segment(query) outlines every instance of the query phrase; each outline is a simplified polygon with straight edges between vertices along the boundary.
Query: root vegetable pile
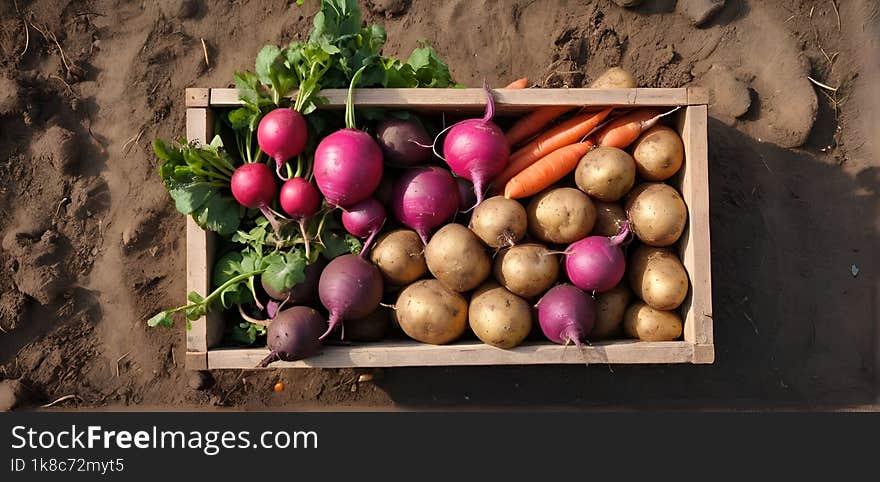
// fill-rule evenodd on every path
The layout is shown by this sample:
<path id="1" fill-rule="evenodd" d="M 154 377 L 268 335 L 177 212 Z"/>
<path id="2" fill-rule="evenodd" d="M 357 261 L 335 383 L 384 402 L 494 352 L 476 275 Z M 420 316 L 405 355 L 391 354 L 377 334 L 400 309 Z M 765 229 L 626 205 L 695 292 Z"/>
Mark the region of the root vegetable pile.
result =
<path id="1" fill-rule="evenodd" d="M 628 337 L 663 342 L 682 336 L 681 307 L 689 292 L 688 274 L 674 249 L 687 225 L 687 206 L 670 182 L 688 161 L 679 133 L 665 124 L 674 109 L 621 109 L 602 106 L 542 106 L 519 115 L 496 115 L 494 93 L 485 85 L 485 116 L 446 124 L 445 111 L 356 110 L 358 87 L 454 87 L 448 67 L 427 44 L 417 48 L 406 62 L 380 55 L 385 36 L 380 26 L 363 27 L 356 0 L 323 0 L 310 37 L 283 48 L 267 45 L 258 54 L 254 72 L 235 73 L 243 107 L 218 112 L 217 134 L 209 145 L 154 141 L 160 174 L 178 210 L 221 238 L 212 272 L 213 292 L 189 295 L 187 305 L 161 312 L 147 322 L 152 326 L 172 326 L 175 311 L 194 321 L 212 310 L 227 310 L 226 345 L 268 345 L 269 353 L 260 366 L 319 355 L 324 342 L 369 343 L 402 338 L 430 344 L 450 344 L 468 337 L 500 349 L 512 349 L 529 340 L 587 347 L 594 340 Z M 348 88 L 345 114 L 321 108 L 320 90 Z M 634 87 L 633 76 L 616 67 L 593 84 L 600 88 Z M 527 79 L 520 79 L 506 88 L 528 89 Z"/>

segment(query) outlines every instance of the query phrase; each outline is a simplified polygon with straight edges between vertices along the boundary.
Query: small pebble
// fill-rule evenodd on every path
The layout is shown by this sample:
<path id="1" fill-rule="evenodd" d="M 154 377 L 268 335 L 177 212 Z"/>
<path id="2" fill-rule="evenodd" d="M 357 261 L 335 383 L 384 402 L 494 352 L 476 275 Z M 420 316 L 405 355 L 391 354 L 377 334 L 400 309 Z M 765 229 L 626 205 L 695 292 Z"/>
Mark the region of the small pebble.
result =
<path id="1" fill-rule="evenodd" d="M 719 11 L 724 7 L 725 0 L 678 0 L 676 4 L 676 10 L 687 17 L 693 25 L 698 26 L 706 22 Z"/>

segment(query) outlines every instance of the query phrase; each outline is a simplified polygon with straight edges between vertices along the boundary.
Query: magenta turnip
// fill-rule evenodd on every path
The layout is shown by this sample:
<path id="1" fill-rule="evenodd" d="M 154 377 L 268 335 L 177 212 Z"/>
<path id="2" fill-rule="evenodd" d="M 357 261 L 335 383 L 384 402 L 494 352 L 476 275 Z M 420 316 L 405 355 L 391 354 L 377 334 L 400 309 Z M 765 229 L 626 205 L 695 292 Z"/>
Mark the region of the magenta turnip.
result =
<path id="1" fill-rule="evenodd" d="M 270 206 L 277 192 L 277 186 L 270 168 L 264 163 L 247 163 L 237 168 L 231 178 L 230 185 L 233 196 L 242 206 L 252 209 L 259 209 L 271 224 L 274 230 L 278 231 L 278 224 L 271 210 Z"/>
<path id="2" fill-rule="evenodd" d="M 358 238 L 367 238 L 362 247 L 360 255 L 362 258 L 367 253 L 372 242 L 386 221 L 386 212 L 384 207 L 376 200 L 371 197 L 344 210 L 341 217 L 343 225 L 347 232 Z"/>
<path id="3" fill-rule="evenodd" d="M 543 333 L 550 341 L 560 344 L 573 343 L 579 347 L 585 342 L 594 325 L 596 314 L 595 303 L 589 295 L 580 289 L 570 284 L 562 284 L 554 287 L 544 294 L 537 304 L 539 324 Z"/>
<path id="4" fill-rule="evenodd" d="M 629 223 L 625 222 L 619 234 L 611 238 L 602 236 L 591 236 L 571 244 L 565 251 L 565 270 L 570 281 L 576 286 L 589 292 L 595 291 L 602 292 L 612 289 L 621 281 L 625 272 L 625 256 L 620 246 L 629 234 Z"/>

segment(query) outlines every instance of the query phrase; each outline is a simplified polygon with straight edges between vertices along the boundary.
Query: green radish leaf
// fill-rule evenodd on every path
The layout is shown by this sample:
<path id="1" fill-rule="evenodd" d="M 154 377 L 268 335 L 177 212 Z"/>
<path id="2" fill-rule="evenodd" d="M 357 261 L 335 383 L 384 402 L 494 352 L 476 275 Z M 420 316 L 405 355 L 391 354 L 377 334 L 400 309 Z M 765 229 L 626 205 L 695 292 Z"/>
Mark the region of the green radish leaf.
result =
<path id="1" fill-rule="evenodd" d="M 225 254 L 214 264 L 212 276 L 212 283 L 215 288 L 220 286 L 235 277 L 247 271 L 243 270 L 241 265 L 242 255 L 240 252 L 233 251 Z"/>
<path id="2" fill-rule="evenodd" d="M 240 224 L 240 207 L 236 201 L 230 197 L 218 193 L 213 196 L 192 214 L 197 223 L 204 229 L 216 232 L 221 235 L 227 236 L 236 232 Z"/>
<path id="3" fill-rule="evenodd" d="M 217 188 L 206 183 L 198 183 L 198 182 L 169 189 L 169 194 L 175 202 L 175 208 L 183 214 L 191 214 L 201 207 L 213 196 L 217 193 Z"/>
<path id="4" fill-rule="evenodd" d="M 173 327 L 173 319 L 170 312 L 166 311 L 162 311 L 149 319 L 146 324 L 151 327 L 161 326 L 164 327 Z"/>
<path id="5" fill-rule="evenodd" d="M 182 158 L 180 150 L 171 146 L 162 139 L 157 138 L 153 140 L 152 146 L 155 154 L 161 161 L 181 162 Z"/>
<path id="6" fill-rule="evenodd" d="M 187 298 L 189 302 L 194 303 L 203 303 L 204 301 L 204 297 L 203 297 L 198 293 L 194 291 L 190 291 L 192 292 L 189 292 Z"/>
<path id="7" fill-rule="evenodd" d="M 305 278 L 306 259 L 303 252 L 299 250 L 295 250 L 287 253 L 274 253 L 266 257 L 267 269 L 262 275 L 262 281 L 275 291 L 282 292 L 289 290 L 299 283 L 303 282 Z"/>
<path id="8" fill-rule="evenodd" d="M 260 51 L 257 56 L 255 64 L 255 71 L 259 81 L 265 84 L 272 84 L 271 77 L 274 64 L 281 54 L 281 50 L 276 45 L 265 45 Z"/>

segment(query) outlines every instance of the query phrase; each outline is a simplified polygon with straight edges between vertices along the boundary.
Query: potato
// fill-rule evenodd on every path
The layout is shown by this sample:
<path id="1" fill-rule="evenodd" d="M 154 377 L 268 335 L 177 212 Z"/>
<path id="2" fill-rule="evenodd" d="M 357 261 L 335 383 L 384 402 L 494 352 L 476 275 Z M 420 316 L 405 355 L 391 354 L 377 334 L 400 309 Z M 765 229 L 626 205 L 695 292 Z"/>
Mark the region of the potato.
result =
<path id="1" fill-rule="evenodd" d="M 344 321 L 344 335 L 346 341 L 351 341 L 372 342 L 381 340 L 387 332 L 391 324 L 390 316 L 391 309 L 381 306 L 371 314 L 364 318 Z"/>
<path id="2" fill-rule="evenodd" d="M 635 294 L 648 305 L 657 310 L 672 310 L 678 307 L 684 300 L 688 292 L 689 283 L 686 270 L 675 254 L 666 248 L 659 248 L 642 245 L 632 255 L 627 265 L 627 273 L 629 284 Z"/>
<path id="3" fill-rule="evenodd" d="M 419 236 L 415 231 L 407 229 L 396 229 L 379 236 L 372 248 L 370 255 L 371 262 L 377 266 L 385 279 L 389 284 L 401 286 L 407 285 L 419 279 L 425 275 L 427 270 L 424 254 L 424 246 Z"/>
<path id="4" fill-rule="evenodd" d="M 415 282 L 404 289 L 399 296 L 396 304 L 395 317 L 401 329 L 410 337 L 420 342 L 432 344 L 444 344 L 452 342 L 461 336 L 466 331 L 468 305 L 465 299 L 459 294 L 449 289 L 437 280 L 429 279 Z"/>
<path id="5" fill-rule="evenodd" d="M 596 221 L 591 232 L 592 235 L 599 235 L 609 237 L 619 234 L 626 219 L 626 212 L 620 204 L 597 201 L 594 203 L 596 210 Z"/>
<path id="6" fill-rule="evenodd" d="M 619 200 L 633 187 L 636 171 L 635 162 L 629 154 L 621 149 L 613 147 L 602 146 L 593 149 L 581 158 L 575 170 L 575 181 L 578 187 L 593 198 L 606 202 L 614 202 Z"/>
<path id="7" fill-rule="evenodd" d="M 531 307 L 526 301 L 494 282 L 488 282 L 479 288 L 472 296 L 468 311 L 468 321 L 472 330 L 480 340 L 489 345 L 505 349 L 513 348 L 521 343 L 531 331 L 532 325 L 532 314 Z"/>
<path id="8" fill-rule="evenodd" d="M 643 341 L 671 341 L 680 337 L 682 333 L 682 320 L 678 313 L 671 311 L 665 311 L 657 310 L 640 301 L 635 301 L 626 311 L 623 325 L 625 334 L 632 338 L 637 338 Z"/>
<path id="9" fill-rule="evenodd" d="M 470 229 L 488 246 L 494 248 L 513 245 L 524 237 L 527 229 L 527 217 L 526 212 L 522 205 L 517 201 L 500 196 L 496 196 L 485 200 L 474 209 L 469 225 Z"/>
<path id="10" fill-rule="evenodd" d="M 670 178 L 681 168 L 684 158 L 684 148 L 682 140 L 678 133 L 667 126 L 657 125 L 647 130 L 635 141 L 632 153 L 638 174 L 647 181 L 660 181 Z"/>
<path id="11" fill-rule="evenodd" d="M 637 85 L 635 80 L 631 74 L 620 67 L 611 67 L 601 74 L 591 83 L 589 87 L 599 89 L 626 88 L 635 88 Z M 638 3 L 634 2 L 630 1 L 630 3 Z"/>
<path id="12" fill-rule="evenodd" d="M 481 284 L 489 275 L 491 268 L 491 262 L 480 239 L 469 229 L 459 224 L 452 223 L 444 226 L 433 235 L 425 249 L 425 257 L 428 269 L 435 277 L 450 289 L 460 292 L 472 290 Z"/>
<path id="13" fill-rule="evenodd" d="M 528 243 L 512 247 L 501 252 L 495 259 L 493 269 L 495 279 L 508 290 L 517 295 L 526 298 L 534 298 L 544 293 L 556 282 L 560 271 L 558 255 L 553 253 L 543 245 L 532 243 Z"/>
<path id="14" fill-rule="evenodd" d="M 588 235 L 594 225 L 596 217 L 595 208 L 590 198 L 582 192 L 573 188 L 558 188 L 542 192 L 533 198 L 527 208 L 528 227 L 533 236 L 544 242 L 567 244 L 581 239 Z"/>
<path id="15" fill-rule="evenodd" d="M 632 224 L 632 228 L 639 239 L 647 245 L 660 247 L 673 245 L 679 238 L 684 229 L 687 219 L 687 207 L 678 192 L 673 188 L 663 183 L 654 182 L 637 185 L 628 196 L 625 205 L 625 209 Z"/>
<path id="16" fill-rule="evenodd" d="M 590 335 L 596 339 L 608 338 L 617 333 L 624 318 L 625 313 L 631 297 L 631 293 L 625 282 L 622 282 L 614 288 L 608 291 L 596 294 L 596 317 L 594 325 Z"/>

